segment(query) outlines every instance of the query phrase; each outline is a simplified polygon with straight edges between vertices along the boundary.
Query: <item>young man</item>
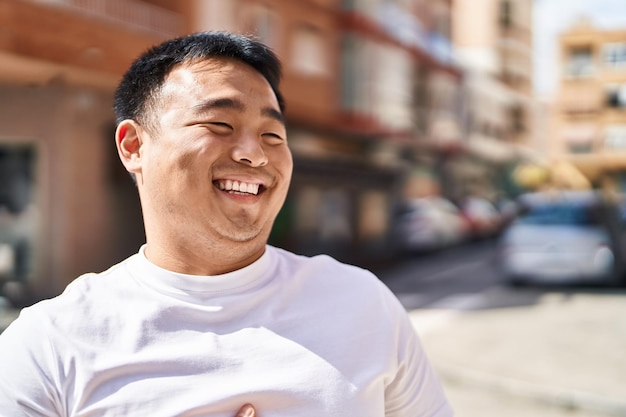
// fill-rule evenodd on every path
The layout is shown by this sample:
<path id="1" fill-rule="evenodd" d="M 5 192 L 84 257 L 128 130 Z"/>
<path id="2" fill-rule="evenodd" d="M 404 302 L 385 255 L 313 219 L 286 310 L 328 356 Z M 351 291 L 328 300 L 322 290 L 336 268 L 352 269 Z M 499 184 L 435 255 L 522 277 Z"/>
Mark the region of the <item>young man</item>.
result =
<path id="1" fill-rule="evenodd" d="M 303 257 L 266 245 L 271 227 L 285 199 L 292 172 L 279 85 L 280 65 L 274 54 L 263 45 L 246 37 L 211 31 L 171 40 L 146 52 L 128 70 L 116 91 L 115 106 L 118 122 L 116 141 L 121 161 L 136 180 L 145 222 L 146 243 L 136 254 L 107 271 L 78 277 L 61 295 L 23 310 L 19 318 L 0 336 L 0 352 L 4 359 L 0 371 L 0 411 L 6 416 L 184 416 L 335 417 L 358 416 L 447 417 L 453 414 L 404 309 L 390 291 L 370 272 L 338 262 L 326 256 Z"/>

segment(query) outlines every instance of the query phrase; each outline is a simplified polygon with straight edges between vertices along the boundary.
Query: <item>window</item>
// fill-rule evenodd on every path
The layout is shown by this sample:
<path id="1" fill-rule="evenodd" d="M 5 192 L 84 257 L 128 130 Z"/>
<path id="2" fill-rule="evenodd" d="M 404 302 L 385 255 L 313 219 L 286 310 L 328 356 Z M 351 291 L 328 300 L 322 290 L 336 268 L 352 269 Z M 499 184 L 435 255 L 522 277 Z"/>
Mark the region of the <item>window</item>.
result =
<path id="1" fill-rule="evenodd" d="M 606 87 L 606 103 L 608 107 L 613 108 L 626 108 L 626 84 L 619 85 L 610 85 Z"/>
<path id="2" fill-rule="evenodd" d="M 404 130 L 412 128 L 413 99 L 411 92 L 413 77 L 413 65 L 411 55 L 401 48 L 397 48 L 389 45 L 376 45 L 372 52 L 376 64 L 372 65 L 373 75 L 371 90 L 373 101 L 376 105 L 372 107 L 373 114 L 382 124 L 393 129 Z"/>
<path id="3" fill-rule="evenodd" d="M 414 110 L 413 115 L 413 119 L 416 131 L 419 133 L 426 134 L 429 119 L 428 114 L 428 108 L 431 101 L 429 93 L 429 76 L 428 69 L 423 64 L 419 63 L 415 70 L 413 88 L 413 106 Z"/>
<path id="4" fill-rule="evenodd" d="M 342 0 L 341 3 L 343 9 L 346 10 L 352 10 L 357 8 L 356 0 Z"/>
<path id="5" fill-rule="evenodd" d="M 296 217 L 296 223 L 298 232 L 323 241 L 328 241 L 348 239 L 351 237 L 350 220 L 351 207 L 349 197 L 346 191 L 339 189 L 325 190 L 312 186 L 305 186 L 299 191 L 298 195 Z"/>
<path id="6" fill-rule="evenodd" d="M 29 145 L 10 145 L 2 144 L 0 148 L 0 209 L 0 280 L 14 280 L 22 283 L 26 282 L 34 269 L 35 255 L 34 251 L 36 246 L 37 237 L 37 211 L 34 205 L 35 183 L 35 171 L 36 157 L 35 148 Z"/>
<path id="7" fill-rule="evenodd" d="M 341 83 L 340 81 L 341 89 L 341 104 L 343 109 L 350 109 L 356 97 L 356 86 L 353 80 L 352 74 L 355 72 L 356 63 L 355 62 L 356 56 L 354 36 L 345 36 L 342 41 L 341 56 Z"/>
<path id="8" fill-rule="evenodd" d="M 572 154 L 587 154 L 592 152 L 592 146 L 591 142 L 581 143 L 573 142 L 567 144 L 568 152 Z"/>
<path id="9" fill-rule="evenodd" d="M 609 150 L 615 150 L 626 151 L 626 125 L 613 125 L 611 126 L 607 126 L 605 130 L 604 141 L 604 147 Z"/>
<path id="10" fill-rule="evenodd" d="M 605 65 L 609 67 L 619 67 L 621 68 L 626 67 L 626 43 L 612 43 L 604 46 L 603 51 L 603 56 Z"/>
<path id="11" fill-rule="evenodd" d="M 294 69 L 303 74 L 310 75 L 324 75 L 330 73 L 328 61 L 328 55 L 323 36 L 319 30 L 311 26 L 306 25 L 298 27 L 295 32 L 291 46 L 291 64 Z"/>
<path id="12" fill-rule="evenodd" d="M 389 210 L 388 203 L 388 199 L 385 193 L 371 190 L 363 193 L 360 197 L 359 207 L 360 211 L 358 229 L 359 233 L 359 237 L 366 240 L 371 239 L 377 239 L 383 237 L 387 231 L 388 227 L 387 214 Z"/>
<path id="13" fill-rule="evenodd" d="M 566 65 L 566 75 L 573 77 L 589 77 L 593 72 L 593 56 L 591 47 L 586 46 L 584 47 L 575 47 L 569 50 Z"/>
<path id="14" fill-rule="evenodd" d="M 319 189 L 312 186 L 304 186 L 299 190 L 297 198 L 296 219 L 296 226 L 299 233 L 309 234 L 313 235 L 320 228 L 320 222 L 318 208 L 320 207 L 322 200 L 322 190 Z"/>
<path id="15" fill-rule="evenodd" d="M 500 14 L 499 18 L 501 27 L 506 28 L 510 28 L 513 22 L 512 15 L 512 10 L 513 6 L 510 0 L 504 0 L 500 2 Z"/>
<path id="16" fill-rule="evenodd" d="M 525 119 L 524 110 L 521 106 L 517 105 L 510 109 L 510 123 L 511 131 L 516 134 L 522 133 L 526 130 L 525 127 Z"/>
<path id="17" fill-rule="evenodd" d="M 277 43 L 279 36 L 277 29 L 278 27 L 278 17 L 275 11 L 264 5 L 257 5 L 250 9 L 249 20 L 247 31 L 254 33 L 259 40 L 275 50 L 277 49 Z"/>
<path id="18" fill-rule="evenodd" d="M 219 0 L 207 0 L 203 1 L 195 2 L 197 9 L 192 18 L 192 23 L 195 27 L 202 28 L 210 28 L 216 30 L 226 30 L 231 31 L 235 30 L 238 25 L 238 19 L 240 18 L 235 2 L 226 2 Z M 250 28 L 245 28 L 249 33 L 254 31 Z M 173 6 L 175 2 L 170 2 Z"/>
<path id="19" fill-rule="evenodd" d="M 563 142 L 565 145 L 568 152 L 575 154 L 582 154 L 594 152 L 594 148 L 593 146 L 598 136 L 598 127 L 596 124 L 587 122 L 579 122 L 577 123 L 573 123 L 563 126 L 562 134 Z"/>
<path id="20" fill-rule="evenodd" d="M 34 187 L 33 178 L 35 157 L 33 148 L 28 146 L 14 146 L 0 145 L 0 183 L 2 186 L 0 189 L 0 207 L 13 214 L 18 214 L 26 210 L 32 199 L 32 191 Z"/>
<path id="21" fill-rule="evenodd" d="M 348 192 L 342 189 L 337 188 L 335 189 L 325 190 L 322 195 L 322 199 L 319 208 L 320 221 L 319 236 L 322 241 L 334 241 L 349 240 L 352 238 L 351 221 L 351 203 Z"/>
<path id="22" fill-rule="evenodd" d="M 342 44 L 341 67 L 341 104 L 343 109 L 351 111 L 363 110 L 367 108 L 369 103 L 366 79 L 367 79 L 367 66 L 362 64 L 367 60 L 364 59 L 365 45 L 353 35 L 348 35 L 343 38 Z"/>
<path id="23" fill-rule="evenodd" d="M 541 225 L 589 225 L 598 224 L 598 219 L 590 215 L 590 206 L 578 204 L 554 202 L 541 204 L 529 208 L 529 210 L 525 215 L 520 217 L 519 221 L 524 224 Z"/>

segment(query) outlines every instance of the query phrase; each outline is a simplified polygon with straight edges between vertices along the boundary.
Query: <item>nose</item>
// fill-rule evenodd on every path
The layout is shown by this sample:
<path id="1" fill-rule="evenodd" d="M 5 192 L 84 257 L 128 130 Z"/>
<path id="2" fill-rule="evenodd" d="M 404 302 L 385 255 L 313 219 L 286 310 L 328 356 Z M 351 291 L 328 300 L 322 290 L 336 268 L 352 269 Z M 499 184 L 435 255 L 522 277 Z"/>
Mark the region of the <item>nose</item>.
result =
<path id="1" fill-rule="evenodd" d="M 268 160 L 262 146 L 261 138 L 257 138 L 253 135 L 248 135 L 239 139 L 232 150 L 232 159 L 237 162 L 246 164 L 255 167 L 267 166 Z"/>

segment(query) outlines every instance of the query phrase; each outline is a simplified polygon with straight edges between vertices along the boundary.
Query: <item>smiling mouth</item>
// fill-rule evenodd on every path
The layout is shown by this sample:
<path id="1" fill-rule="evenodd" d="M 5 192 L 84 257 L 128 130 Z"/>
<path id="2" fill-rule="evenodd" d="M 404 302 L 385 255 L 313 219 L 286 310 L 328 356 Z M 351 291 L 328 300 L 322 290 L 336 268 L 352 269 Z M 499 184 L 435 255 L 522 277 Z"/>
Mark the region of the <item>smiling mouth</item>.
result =
<path id="1" fill-rule="evenodd" d="M 264 191 L 265 187 L 260 184 L 241 182 L 243 181 L 225 180 L 220 180 L 215 182 L 216 186 L 221 190 L 231 194 L 248 195 L 257 195 Z"/>

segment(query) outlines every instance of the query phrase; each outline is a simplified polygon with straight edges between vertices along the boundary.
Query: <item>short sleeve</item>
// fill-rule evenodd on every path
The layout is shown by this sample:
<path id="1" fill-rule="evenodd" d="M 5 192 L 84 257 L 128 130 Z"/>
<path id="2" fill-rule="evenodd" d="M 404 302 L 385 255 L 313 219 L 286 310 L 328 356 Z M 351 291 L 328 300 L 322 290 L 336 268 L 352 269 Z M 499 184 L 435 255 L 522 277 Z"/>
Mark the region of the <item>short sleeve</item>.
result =
<path id="1" fill-rule="evenodd" d="M 398 302 L 399 308 L 395 309 L 398 324 L 397 341 L 397 370 L 395 376 L 387 385 L 385 391 L 385 417 L 452 417 L 454 413 L 445 395 L 443 388 L 430 363 L 416 331 L 403 307 Z"/>
<path id="2" fill-rule="evenodd" d="M 23 309 L 20 315 L 0 336 L 0 355 L 2 359 L 0 367 L 0 409 L 3 415 L 11 416 L 46 417 L 60 417 L 64 415 L 59 408 L 58 396 L 50 372 L 51 345 L 46 336 L 43 323 L 37 317 L 32 308 Z"/>

